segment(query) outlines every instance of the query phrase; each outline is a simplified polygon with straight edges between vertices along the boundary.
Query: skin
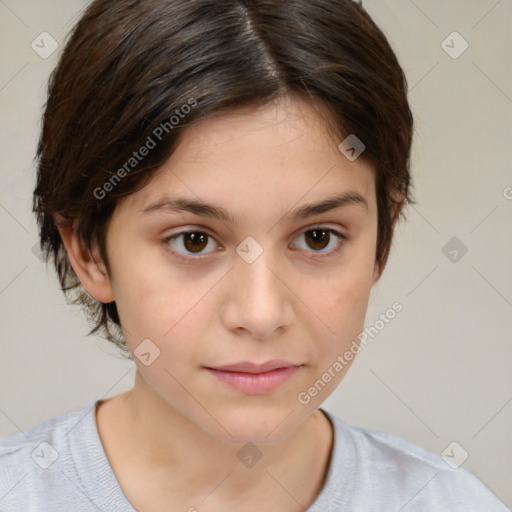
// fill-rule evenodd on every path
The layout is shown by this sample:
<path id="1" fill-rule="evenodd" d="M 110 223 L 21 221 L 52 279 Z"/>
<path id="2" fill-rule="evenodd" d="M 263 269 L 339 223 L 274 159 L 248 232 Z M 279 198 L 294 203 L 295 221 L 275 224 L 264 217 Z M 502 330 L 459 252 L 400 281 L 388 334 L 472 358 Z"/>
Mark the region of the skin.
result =
<path id="1" fill-rule="evenodd" d="M 85 248 L 72 228 L 59 228 L 71 262 L 85 289 L 100 302 L 116 302 L 127 343 L 137 368 L 134 389 L 103 402 L 97 411 L 98 430 L 109 461 L 125 495 L 136 509 L 205 511 L 266 510 L 299 511 L 311 505 L 325 483 L 333 442 L 332 425 L 318 408 L 344 377 L 348 364 L 306 406 L 298 402 L 298 394 L 309 389 L 363 331 L 370 290 L 381 274 L 376 264 L 377 212 L 374 168 L 360 157 L 351 163 L 337 148 L 339 141 L 328 132 L 318 111 L 302 100 L 288 98 L 255 110 L 234 112 L 202 121 L 186 131 L 181 145 L 147 186 L 126 198 L 115 211 L 107 231 L 107 252 L 112 270 L 109 275 L 96 247 Z M 242 361 L 262 362 L 276 358 L 304 365 L 286 383 L 264 395 L 247 395 L 224 384 L 204 368 Z M 236 218 L 235 224 L 186 212 L 155 211 L 142 214 L 143 207 L 164 196 L 185 196 L 221 206 Z M 289 219 L 285 216 L 294 208 L 346 192 L 358 192 L 369 205 L 352 204 L 304 219 Z M 318 224 L 349 236 L 346 242 L 333 234 L 325 248 L 315 246 L 305 232 Z M 199 249 L 200 260 L 182 236 L 169 243 L 161 239 L 191 229 L 212 235 Z M 263 456 L 251 469 L 243 466 L 236 454 L 248 440 L 256 445 Z M 159 348 L 161 354 L 147 367 L 132 353 L 145 338 Z M 246 263 L 235 250 L 250 235 L 264 250 L 254 262 Z M 173 256 L 173 250 L 191 259 L 189 265 Z"/>

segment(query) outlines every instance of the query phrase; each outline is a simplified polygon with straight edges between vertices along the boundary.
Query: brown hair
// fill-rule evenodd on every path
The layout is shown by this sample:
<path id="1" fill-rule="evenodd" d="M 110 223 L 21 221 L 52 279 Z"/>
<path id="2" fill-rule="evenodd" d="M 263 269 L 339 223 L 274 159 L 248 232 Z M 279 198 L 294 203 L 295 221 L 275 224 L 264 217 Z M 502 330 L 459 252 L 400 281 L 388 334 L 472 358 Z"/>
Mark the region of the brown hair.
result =
<path id="1" fill-rule="evenodd" d="M 107 270 L 109 265 L 105 247 L 106 228 L 118 201 L 146 185 L 174 151 L 184 130 L 201 119 L 238 108 L 264 105 L 285 95 L 298 95 L 325 108 L 327 125 L 341 138 L 353 133 L 366 145 L 362 157 L 375 164 L 378 216 L 376 260 L 383 271 L 390 249 L 394 223 L 406 202 L 413 203 L 410 193 L 411 179 L 409 170 L 413 120 L 407 99 L 407 81 L 388 40 L 359 3 L 344 0 L 93 0 L 69 36 L 58 64 L 49 79 L 48 94 L 37 152 L 38 168 L 33 208 L 39 225 L 41 249 L 47 262 L 52 254 L 60 283 L 68 299 L 82 306 L 94 328 L 88 334 L 99 332 L 128 354 L 115 303 L 103 304 L 88 295 L 74 272 L 56 226 L 56 214 L 75 224 L 80 236 L 89 249 L 97 243 Z M 142 157 L 138 148 L 150 146 L 150 138 L 154 144 Z"/>

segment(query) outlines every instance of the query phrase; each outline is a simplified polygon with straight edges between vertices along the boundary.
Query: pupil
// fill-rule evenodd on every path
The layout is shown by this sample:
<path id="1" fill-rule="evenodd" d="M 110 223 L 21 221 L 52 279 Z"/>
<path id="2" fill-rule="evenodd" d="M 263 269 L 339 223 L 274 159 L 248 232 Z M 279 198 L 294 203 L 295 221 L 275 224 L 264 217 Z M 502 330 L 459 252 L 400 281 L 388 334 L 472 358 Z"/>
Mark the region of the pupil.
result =
<path id="1" fill-rule="evenodd" d="M 185 239 L 184 244 L 187 249 L 192 252 L 197 251 L 195 252 L 199 252 L 205 248 L 200 245 L 206 245 L 206 238 L 207 238 L 206 234 L 197 232 L 194 232 L 185 234 Z"/>
<path id="2" fill-rule="evenodd" d="M 325 230 L 311 230 L 305 233 L 306 235 L 311 232 L 313 240 L 313 244 L 308 244 L 314 249 L 321 249 L 325 248 L 328 244 L 329 240 L 329 233 Z"/>

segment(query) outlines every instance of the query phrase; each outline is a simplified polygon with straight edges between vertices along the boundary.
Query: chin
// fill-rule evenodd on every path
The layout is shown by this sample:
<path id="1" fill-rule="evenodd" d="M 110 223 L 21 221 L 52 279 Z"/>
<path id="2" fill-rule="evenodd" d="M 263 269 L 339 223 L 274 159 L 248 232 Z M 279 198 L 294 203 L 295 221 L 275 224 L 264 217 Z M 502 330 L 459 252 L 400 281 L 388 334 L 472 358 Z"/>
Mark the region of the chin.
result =
<path id="1" fill-rule="evenodd" d="M 259 446 L 274 445 L 284 440 L 313 412 L 304 407 L 293 404 L 286 405 L 280 404 L 266 405 L 260 404 L 256 407 L 252 407 L 247 404 L 234 407 L 229 411 L 219 414 L 221 426 L 215 421 L 209 423 L 214 429 L 208 429 L 212 436 L 223 442 L 231 444 L 244 445 L 249 442 Z"/>

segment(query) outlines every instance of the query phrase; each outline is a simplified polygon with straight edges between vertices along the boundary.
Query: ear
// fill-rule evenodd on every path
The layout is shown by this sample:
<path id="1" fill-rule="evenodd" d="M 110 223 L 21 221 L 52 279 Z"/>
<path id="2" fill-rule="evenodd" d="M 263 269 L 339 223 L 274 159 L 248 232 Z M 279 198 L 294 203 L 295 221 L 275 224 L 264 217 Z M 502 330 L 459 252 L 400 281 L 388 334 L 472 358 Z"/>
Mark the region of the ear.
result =
<path id="1" fill-rule="evenodd" d="M 95 246 L 92 253 L 80 238 L 75 228 L 68 223 L 65 223 L 63 217 L 57 216 L 55 220 L 61 237 L 65 247 L 71 264 L 76 274 L 86 291 L 99 302 L 106 303 L 112 302 L 115 300 L 109 276 L 106 267 L 101 259 L 99 248 Z"/>
<path id="2" fill-rule="evenodd" d="M 385 257 L 380 263 L 376 261 L 374 267 L 374 271 L 372 279 L 372 285 L 376 283 L 381 276 L 387 263 L 389 252 L 388 250 Z M 403 203 L 394 203 L 392 209 L 392 221 L 391 236 L 393 236 L 396 223 L 398 221 L 400 213 L 403 207 Z M 391 247 L 391 240 L 390 245 Z"/>
<path id="3" fill-rule="evenodd" d="M 376 283 L 382 274 L 381 264 L 380 266 L 376 260 L 374 267 L 374 271 L 372 279 L 372 286 Z"/>

